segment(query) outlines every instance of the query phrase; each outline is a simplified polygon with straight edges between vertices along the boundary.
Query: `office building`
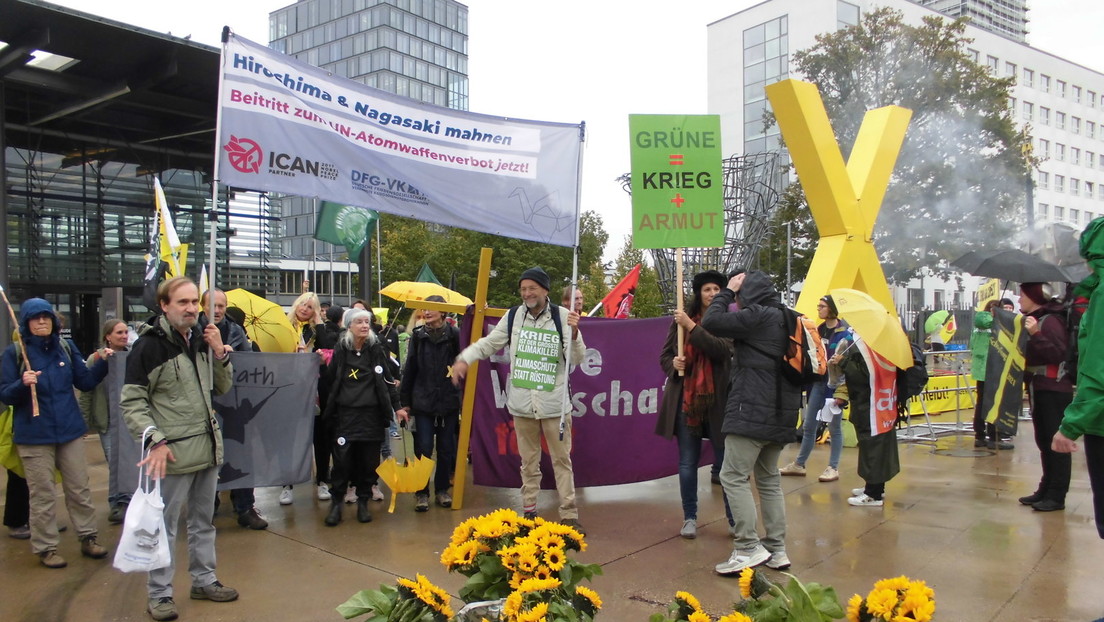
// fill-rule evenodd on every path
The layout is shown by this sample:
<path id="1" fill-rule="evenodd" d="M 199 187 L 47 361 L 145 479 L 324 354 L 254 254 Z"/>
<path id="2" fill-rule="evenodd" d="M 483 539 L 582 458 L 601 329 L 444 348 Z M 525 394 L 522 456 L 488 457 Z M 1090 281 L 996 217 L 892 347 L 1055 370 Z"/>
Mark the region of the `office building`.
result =
<path id="1" fill-rule="evenodd" d="M 373 87 L 429 104 L 463 110 L 468 109 L 468 7 L 453 0 L 301 0 L 270 14 L 270 47 L 310 64 Z M 313 238 L 316 206 L 311 198 L 284 196 L 279 199 L 283 228 L 279 246 L 284 257 L 326 266 L 332 257 L 344 260 L 345 250 Z M 324 293 L 327 276 L 316 279 Z M 339 287 L 345 275 L 335 276 L 335 287 Z M 296 281 L 290 275 L 284 281 Z M 340 289 L 332 293 L 340 296 Z"/>
<path id="2" fill-rule="evenodd" d="M 955 18 L 968 17 L 973 26 L 1022 43 L 1026 41 L 1028 31 L 1027 0 L 914 0 L 916 3 Z"/>

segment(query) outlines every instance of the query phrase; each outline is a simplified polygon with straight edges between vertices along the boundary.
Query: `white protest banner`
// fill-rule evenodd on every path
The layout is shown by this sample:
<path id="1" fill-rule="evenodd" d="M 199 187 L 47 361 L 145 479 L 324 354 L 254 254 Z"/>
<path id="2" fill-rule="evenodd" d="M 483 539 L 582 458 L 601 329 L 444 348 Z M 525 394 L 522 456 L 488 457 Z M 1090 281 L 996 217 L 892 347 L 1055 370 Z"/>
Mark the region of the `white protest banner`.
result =
<path id="1" fill-rule="evenodd" d="M 218 155 L 221 182 L 231 186 L 313 197 L 472 230 L 564 246 L 574 246 L 577 226 L 582 125 L 508 119 L 429 105 L 345 79 L 231 34 L 223 48 Z"/>

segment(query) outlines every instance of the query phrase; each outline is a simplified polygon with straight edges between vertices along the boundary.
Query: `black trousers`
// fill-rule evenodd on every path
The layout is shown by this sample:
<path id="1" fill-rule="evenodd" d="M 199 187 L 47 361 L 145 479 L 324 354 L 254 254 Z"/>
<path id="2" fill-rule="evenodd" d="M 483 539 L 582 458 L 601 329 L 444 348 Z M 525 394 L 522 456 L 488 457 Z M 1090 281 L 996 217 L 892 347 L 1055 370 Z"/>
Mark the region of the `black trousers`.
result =
<path id="1" fill-rule="evenodd" d="M 332 437 L 328 430 L 327 424 L 322 416 L 315 416 L 313 442 L 316 473 L 316 484 L 320 484 L 327 483 L 330 479 L 330 463 L 331 455 Z"/>
<path id="2" fill-rule="evenodd" d="M 8 476 L 5 499 L 5 507 L 3 519 L 3 525 L 14 529 L 29 524 L 29 489 L 26 480 L 8 469 Z"/>
<path id="3" fill-rule="evenodd" d="M 1084 435 L 1085 452 L 1093 498 L 1096 525 L 1099 536 L 1104 540 L 1104 437 L 1092 435 Z"/>
<path id="4" fill-rule="evenodd" d="M 885 482 L 880 483 L 866 483 L 864 489 L 864 493 L 873 499 L 880 500 L 884 498 L 885 486 Z"/>
<path id="5" fill-rule="evenodd" d="M 1052 440 L 1062 421 L 1065 408 L 1071 403 L 1073 394 L 1053 391 L 1038 391 L 1033 389 L 1030 393 L 1032 400 L 1032 417 L 1034 424 L 1034 437 L 1041 456 L 1042 475 L 1037 492 L 1041 493 L 1045 498 L 1064 503 L 1069 487 L 1071 476 L 1072 458 L 1070 454 L 1056 452 L 1051 449 Z"/>
<path id="6" fill-rule="evenodd" d="M 995 442 L 999 442 L 995 424 L 985 422 L 985 414 L 982 410 L 982 400 L 984 393 L 985 381 L 976 381 L 976 392 L 975 409 L 973 423 L 973 427 L 975 434 L 975 439 L 983 441 L 987 440 Z"/>
<path id="7" fill-rule="evenodd" d="M 345 440 L 343 444 L 336 441 L 332 443 L 333 465 L 331 472 L 331 492 L 334 503 L 341 503 L 349 485 L 356 486 L 358 499 L 371 499 L 372 489 L 378 478 L 376 471 L 380 463 L 380 456 L 382 441 L 353 441 Z"/>

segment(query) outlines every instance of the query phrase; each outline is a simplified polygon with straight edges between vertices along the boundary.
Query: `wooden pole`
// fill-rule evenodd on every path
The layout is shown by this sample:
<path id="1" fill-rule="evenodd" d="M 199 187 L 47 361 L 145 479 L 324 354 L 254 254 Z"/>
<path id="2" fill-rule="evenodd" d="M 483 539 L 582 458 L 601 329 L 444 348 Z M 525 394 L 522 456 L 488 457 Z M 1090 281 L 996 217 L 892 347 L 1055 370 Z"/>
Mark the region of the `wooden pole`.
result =
<path id="1" fill-rule="evenodd" d="M 12 323 L 15 328 L 13 332 L 15 341 L 22 353 L 24 364 L 27 370 L 33 371 L 29 359 L 25 345 L 23 342 L 18 320 L 15 315 L 14 310 L 6 295 L 4 288 L 0 285 L 0 296 L 2 296 L 4 304 L 8 309 Z M 32 404 L 32 413 L 35 418 L 40 415 L 36 385 L 30 385 Z"/>
<path id="2" fill-rule="evenodd" d="M 467 457 L 470 444 L 479 361 L 475 361 L 469 365 L 465 381 L 460 423 L 460 430 L 454 474 L 452 510 L 462 510 L 466 483 Z M 490 272 L 493 250 L 489 248 L 482 248 L 480 258 L 474 302 L 474 315 L 470 327 L 466 327 L 470 332 L 470 342 L 474 343 L 483 337 L 483 325 L 486 314 Z"/>
<path id="3" fill-rule="evenodd" d="M 683 267 L 683 248 L 676 248 L 676 282 L 675 286 L 676 304 L 677 311 L 684 312 L 684 299 L 683 284 L 684 280 Z M 678 349 L 677 354 L 680 358 L 684 356 L 685 336 L 685 332 L 680 324 L 677 328 L 677 345 Z M 678 372 L 678 376 L 684 376 L 684 370 Z"/>

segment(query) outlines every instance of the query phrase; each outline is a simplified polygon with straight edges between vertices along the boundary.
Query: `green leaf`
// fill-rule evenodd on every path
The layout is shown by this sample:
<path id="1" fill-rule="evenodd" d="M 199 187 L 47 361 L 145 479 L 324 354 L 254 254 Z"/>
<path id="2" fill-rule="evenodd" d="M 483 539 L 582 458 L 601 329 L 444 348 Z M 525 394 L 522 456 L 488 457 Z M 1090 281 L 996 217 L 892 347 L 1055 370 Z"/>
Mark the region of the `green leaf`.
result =
<path id="1" fill-rule="evenodd" d="M 840 619 L 844 617 L 845 612 L 834 589 L 829 586 L 822 586 L 816 583 L 810 583 L 805 586 L 810 598 L 817 609 L 826 619 Z"/>
<path id="2" fill-rule="evenodd" d="M 394 605 L 394 598 L 389 598 L 385 592 L 386 586 L 381 586 L 381 590 L 363 590 L 357 593 L 336 608 L 345 620 L 370 613 L 378 614 L 379 619 L 385 619 L 390 613 Z M 367 620 L 376 620 L 377 616 L 371 616 Z M 391 588 L 393 595 L 395 588 Z"/>

